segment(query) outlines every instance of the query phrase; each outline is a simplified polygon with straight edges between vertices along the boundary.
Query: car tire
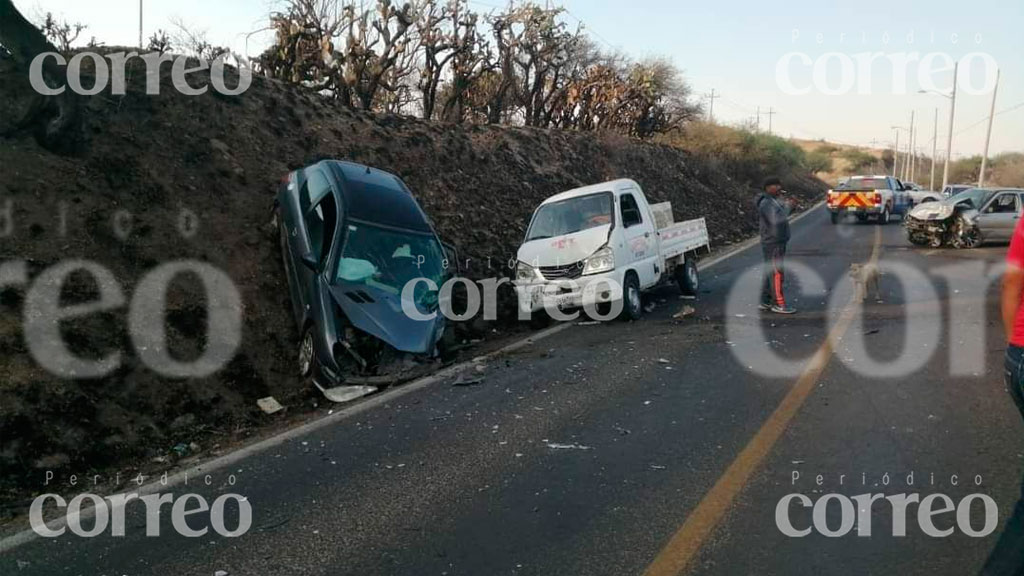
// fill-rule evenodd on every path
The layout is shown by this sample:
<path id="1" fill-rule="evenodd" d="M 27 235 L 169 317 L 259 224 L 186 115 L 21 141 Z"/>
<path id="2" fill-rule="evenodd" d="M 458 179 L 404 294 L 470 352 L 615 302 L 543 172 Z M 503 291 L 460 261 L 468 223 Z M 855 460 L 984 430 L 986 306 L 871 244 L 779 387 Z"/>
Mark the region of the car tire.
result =
<path id="1" fill-rule="evenodd" d="M 923 235 L 917 234 L 908 234 L 908 241 L 912 244 L 916 246 L 928 246 L 930 243 L 930 239 Z"/>
<path id="2" fill-rule="evenodd" d="M 685 296 L 697 296 L 700 286 L 699 271 L 695 260 L 687 258 L 682 266 L 677 267 L 675 271 L 675 279 L 681 293 Z"/>
<path id="3" fill-rule="evenodd" d="M 304 331 L 300 341 L 297 359 L 298 361 L 297 367 L 302 378 L 307 378 L 311 376 L 316 362 L 316 357 L 313 342 L 312 327 L 307 327 Z"/>
<path id="4" fill-rule="evenodd" d="M 639 279 L 635 273 L 629 271 L 625 278 L 623 288 L 623 308 L 620 318 L 627 321 L 632 320 L 639 320 L 643 314 L 643 309 L 642 298 L 640 290 Z"/>

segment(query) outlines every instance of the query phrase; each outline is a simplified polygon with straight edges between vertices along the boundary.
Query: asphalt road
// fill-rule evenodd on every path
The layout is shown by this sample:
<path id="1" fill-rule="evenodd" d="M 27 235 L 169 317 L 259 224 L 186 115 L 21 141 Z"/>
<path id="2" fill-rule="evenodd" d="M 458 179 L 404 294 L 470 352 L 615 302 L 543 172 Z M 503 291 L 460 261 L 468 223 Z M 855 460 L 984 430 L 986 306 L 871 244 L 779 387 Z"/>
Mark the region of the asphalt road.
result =
<path id="1" fill-rule="evenodd" d="M 755 309 L 760 255 L 756 246 L 703 271 L 696 318 L 671 319 L 683 303 L 671 288 L 652 296 L 657 308 L 640 322 L 575 327 L 487 365 L 481 384 L 465 387 L 439 382 L 215 472 L 209 487 L 200 482 L 172 489 L 213 498 L 229 492 L 245 495 L 252 508 L 252 528 L 240 538 L 176 536 L 165 508 L 160 537 L 146 538 L 142 508 L 130 508 L 125 537 L 38 539 L 0 556 L 2 574 L 214 575 L 444 575 L 631 575 L 681 565 L 688 574 L 972 574 L 980 568 L 1019 492 L 1024 428 L 1002 384 L 1002 343 L 995 284 L 983 280 L 1006 251 L 998 245 L 964 253 L 910 248 L 899 224 L 832 226 L 822 209 L 795 225 L 789 260 L 809 272 L 789 285 L 799 316 L 763 316 Z M 973 538 L 957 528 L 948 538 L 925 535 L 911 506 L 906 537 L 892 535 L 892 510 L 883 500 L 872 507 L 872 535 L 786 537 L 776 525 L 776 504 L 792 492 L 816 500 L 825 494 L 948 494 L 956 504 L 969 493 L 984 493 L 998 504 L 1000 528 L 987 537 Z M 851 263 L 870 261 L 874 254 L 883 270 L 880 298 L 856 307 L 848 272 Z M 811 511 L 794 507 L 790 518 L 799 529 L 812 525 Z M 835 501 L 824 519 L 832 530 L 843 522 Z M 970 515 L 975 530 L 985 523 L 978 502 Z M 792 368 L 765 374 L 771 358 Z M 952 513 L 935 522 L 956 528 Z M 198 514 L 194 526 L 208 525 Z"/>

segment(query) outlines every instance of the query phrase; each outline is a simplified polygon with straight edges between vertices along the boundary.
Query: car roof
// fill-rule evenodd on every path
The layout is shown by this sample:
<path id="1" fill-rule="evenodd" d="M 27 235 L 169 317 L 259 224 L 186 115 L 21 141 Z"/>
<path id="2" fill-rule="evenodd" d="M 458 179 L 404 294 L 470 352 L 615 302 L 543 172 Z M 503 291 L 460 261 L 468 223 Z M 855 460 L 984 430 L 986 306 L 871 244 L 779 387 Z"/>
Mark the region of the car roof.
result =
<path id="1" fill-rule="evenodd" d="M 624 189 L 633 188 L 639 189 L 639 185 L 635 181 L 628 179 L 619 179 L 597 184 L 578 188 L 557 194 L 546 199 L 542 204 L 547 204 L 583 196 L 605 192 L 617 192 Z"/>
<path id="2" fill-rule="evenodd" d="M 404 183 L 396 176 L 388 172 L 352 162 L 333 160 L 327 160 L 320 165 L 335 177 L 345 210 L 346 216 L 369 223 L 418 232 L 433 233 L 430 221 Z"/>

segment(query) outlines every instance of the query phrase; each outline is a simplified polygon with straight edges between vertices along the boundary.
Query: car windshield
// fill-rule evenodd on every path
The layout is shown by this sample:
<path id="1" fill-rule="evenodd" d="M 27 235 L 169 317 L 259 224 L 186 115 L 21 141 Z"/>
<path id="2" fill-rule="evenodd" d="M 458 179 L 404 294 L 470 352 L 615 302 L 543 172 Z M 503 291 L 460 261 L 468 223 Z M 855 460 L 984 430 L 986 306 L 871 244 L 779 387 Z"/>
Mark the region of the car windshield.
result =
<path id="1" fill-rule="evenodd" d="M 360 222 L 352 222 L 347 227 L 345 243 L 337 269 L 336 282 L 343 282 L 364 284 L 395 295 L 400 295 L 408 283 L 419 278 L 429 279 L 439 286 L 443 283 L 445 257 L 441 245 L 432 234 L 389 229 Z M 436 292 L 429 290 L 425 283 L 417 283 L 415 295 L 416 303 L 430 305 L 427 301 L 431 296 L 436 300 Z"/>
<path id="2" fill-rule="evenodd" d="M 572 234 L 592 228 L 611 224 L 613 220 L 613 197 L 609 191 L 545 204 L 538 209 L 527 234 L 526 242 Z"/>
<path id="3" fill-rule="evenodd" d="M 838 190 L 865 190 L 888 189 L 888 183 L 886 179 L 882 178 L 860 178 L 858 179 L 852 179 L 840 185 Z"/>
<path id="4" fill-rule="evenodd" d="M 966 201 L 969 201 L 972 207 L 979 208 L 990 191 L 982 189 L 975 188 L 973 189 L 969 189 L 952 196 L 947 202 L 953 205 Z"/>

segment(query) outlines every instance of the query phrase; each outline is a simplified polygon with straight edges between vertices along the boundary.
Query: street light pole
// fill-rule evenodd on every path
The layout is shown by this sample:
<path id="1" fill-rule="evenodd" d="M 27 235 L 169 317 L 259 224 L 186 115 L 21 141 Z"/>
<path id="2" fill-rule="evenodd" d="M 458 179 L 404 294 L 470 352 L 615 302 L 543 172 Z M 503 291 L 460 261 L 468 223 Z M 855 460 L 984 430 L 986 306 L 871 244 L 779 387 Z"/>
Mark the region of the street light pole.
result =
<path id="1" fill-rule="evenodd" d="M 894 152 L 893 161 L 892 177 L 896 177 L 897 173 L 897 169 L 899 157 L 899 131 L 898 127 L 895 131 L 895 138 L 893 152 Z"/>
<path id="2" fill-rule="evenodd" d="M 914 129 L 915 113 L 913 110 L 911 114 L 908 138 L 908 147 L 907 156 L 904 165 L 904 172 L 902 180 L 906 182 L 910 181 L 913 168 L 913 156 L 914 134 Z"/>
<path id="3" fill-rule="evenodd" d="M 991 104 L 986 138 L 980 171 L 978 186 L 979 188 L 984 186 L 991 137 L 994 119 L 996 99 L 999 83 L 1001 71 L 997 69 L 996 83 L 993 92 Z"/>
<path id="4" fill-rule="evenodd" d="M 933 137 L 932 141 L 933 143 L 933 152 L 931 158 L 931 169 L 929 190 L 934 191 L 935 189 L 934 185 L 935 181 L 935 166 L 937 155 L 937 131 L 938 115 L 939 111 L 937 106 L 935 109 Z"/>
<path id="5" fill-rule="evenodd" d="M 953 130 L 955 114 L 955 110 L 958 78 L 958 61 L 954 65 L 953 83 L 950 107 L 949 123 L 945 162 L 943 174 L 943 190 L 949 183 L 949 177 L 950 159 L 952 155 L 952 148 Z"/>

